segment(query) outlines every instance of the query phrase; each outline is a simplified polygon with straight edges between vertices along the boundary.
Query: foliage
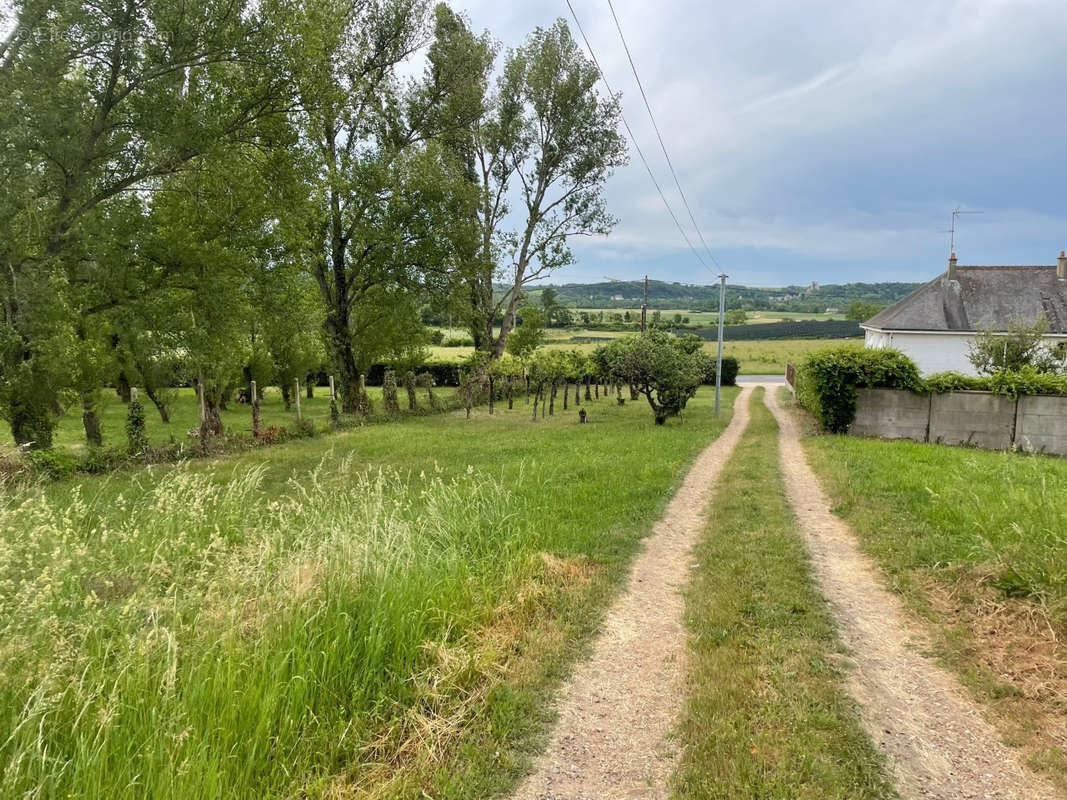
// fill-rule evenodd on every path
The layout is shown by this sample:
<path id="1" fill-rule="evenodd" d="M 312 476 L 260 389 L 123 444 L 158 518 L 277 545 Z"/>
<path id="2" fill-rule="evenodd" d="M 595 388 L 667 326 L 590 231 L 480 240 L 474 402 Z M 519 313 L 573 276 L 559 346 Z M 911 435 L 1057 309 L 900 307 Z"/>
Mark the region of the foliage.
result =
<path id="1" fill-rule="evenodd" d="M 442 11 L 439 20 L 451 28 L 451 36 L 430 59 L 434 65 L 458 62 L 468 65 L 469 109 L 475 111 L 462 134 L 447 139 L 480 199 L 474 218 L 478 231 L 477 245 L 468 257 L 474 269 L 467 279 L 472 336 L 478 348 L 502 357 L 517 320 L 525 286 L 574 261 L 568 244 L 571 237 L 608 233 L 615 222 L 606 209 L 602 190 L 613 170 L 627 162 L 625 143 L 618 131 L 620 108 L 617 99 L 598 94 L 599 69 L 584 55 L 562 18 L 548 28 L 536 28 L 521 46 L 507 52 L 494 85 L 491 80 L 497 47 L 486 37 L 476 37 L 454 16 Z M 556 320 L 556 313 L 549 303 L 546 324 Z M 494 293 L 494 280 L 500 281 L 503 292 Z M 499 333 L 493 329 L 499 316 Z"/>
<path id="2" fill-rule="evenodd" d="M 128 405 L 127 411 L 126 428 L 127 449 L 130 454 L 135 455 L 142 453 L 146 450 L 148 442 L 145 427 L 145 410 L 139 399 L 132 398 Z"/>
<path id="3" fill-rule="evenodd" d="M 925 390 L 935 393 L 947 393 L 966 390 L 987 390 L 989 386 L 988 377 L 976 377 L 952 371 L 930 374 L 923 379 Z"/>
<path id="4" fill-rule="evenodd" d="M 913 361 L 898 351 L 890 349 L 874 349 L 852 346 L 843 346 L 815 352 L 798 369 L 797 388 L 797 400 L 813 414 L 823 428 L 836 433 L 846 432 L 855 418 L 857 394 L 857 388 L 892 388 L 922 391 L 924 386 L 917 367 Z"/>
<path id="5" fill-rule="evenodd" d="M 726 385 L 731 386 L 736 385 L 736 379 L 740 371 L 740 364 L 737 358 L 729 356 L 724 356 L 722 360 L 722 381 L 721 385 Z M 710 385 L 714 385 L 716 381 L 716 372 L 717 366 L 715 356 L 709 354 L 707 361 L 707 368 L 703 377 L 703 383 Z"/>
<path id="6" fill-rule="evenodd" d="M 524 306 L 519 317 L 519 323 L 507 343 L 507 353 L 524 362 L 528 360 L 543 343 L 545 339 L 545 312 L 533 306 Z"/>
<path id="7" fill-rule="evenodd" d="M 924 386 L 927 391 L 941 393 L 969 390 L 974 391 L 986 391 L 1014 397 L 1026 395 L 1067 395 L 1067 375 L 1048 374 L 1028 365 L 1015 370 L 1000 370 L 992 375 L 970 376 L 952 372 L 934 373 L 924 379 Z"/>
<path id="8" fill-rule="evenodd" d="M 1009 324 L 1007 332 L 1001 333 L 991 330 L 980 331 L 970 346 L 968 358 L 979 374 L 992 375 L 1001 370 L 1017 371 L 1026 366 L 1042 373 L 1061 373 L 1065 371 L 1065 358 L 1057 355 L 1046 343 L 1045 337 L 1049 330 L 1048 319 L 1043 313 L 1035 320 L 1030 322 L 1017 320 Z"/>
<path id="9" fill-rule="evenodd" d="M 845 313 L 845 318 L 852 321 L 863 322 L 871 318 L 880 312 L 885 307 L 880 304 L 856 300 L 850 303 L 847 307 Z"/>
<path id="10" fill-rule="evenodd" d="M 696 392 L 707 372 L 709 357 L 701 350 L 692 351 L 687 349 L 687 343 L 664 331 L 651 330 L 644 335 L 623 337 L 597 350 L 592 359 L 601 363 L 607 376 L 617 382 L 634 387 L 645 396 L 652 410 L 656 424 L 661 426 L 670 417 L 679 415 Z"/>
<path id="11" fill-rule="evenodd" d="M 723 318 L 724 325 L 736 326 L 745 324 L 749 318 L 743 309 L 732 309 L 725 312 Z"/>

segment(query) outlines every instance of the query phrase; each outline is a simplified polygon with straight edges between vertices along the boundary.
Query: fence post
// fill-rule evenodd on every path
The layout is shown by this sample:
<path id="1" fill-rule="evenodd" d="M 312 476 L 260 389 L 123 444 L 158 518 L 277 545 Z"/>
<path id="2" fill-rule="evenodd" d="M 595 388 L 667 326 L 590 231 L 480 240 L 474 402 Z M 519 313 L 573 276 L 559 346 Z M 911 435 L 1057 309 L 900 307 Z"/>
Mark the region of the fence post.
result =
<path id="1" fill-rule="evenodd" d="M 296 409 L 298 421 L 302 421 L 302 415 L 300 397 L 300 383 L 298 378 L 294 378 L 294 393 L 296 405 Z"/>
<path id="2" fill-rule="evenodd" d="M 251 397 L 252 423 L 252 429 L 253 437 L 258 439 L 260 434 L 260 409 L 257 385 L 256 381 L 250 381 Z"/>

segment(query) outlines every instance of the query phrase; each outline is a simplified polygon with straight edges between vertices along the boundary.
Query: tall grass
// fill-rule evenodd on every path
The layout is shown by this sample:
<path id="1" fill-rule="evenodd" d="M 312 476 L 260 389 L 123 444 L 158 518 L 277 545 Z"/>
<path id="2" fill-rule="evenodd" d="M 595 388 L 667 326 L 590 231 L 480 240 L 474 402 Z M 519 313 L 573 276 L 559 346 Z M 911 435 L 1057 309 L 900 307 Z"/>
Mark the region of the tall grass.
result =
<path id="1" fill-rule="evenodd" d="M 518 519 L 530 507 L 494 478 L 471 472 L 447 479 L 433 475 L 407 479 L 392 471 L 356 471 L 351 458 L 329 456 L 306 478 L 273 495 L 263 489 L 263 467 L 253 467 L 223 484 L 188 468 L 174 469 L 133 500 L 74 487 L 63 503 L 34 488 L 7 498 L 0 510 L 0 797 L 260 797 L 322 792 L 344 764 L 374 762 L 376 741 L 407 736 L 399 709 L 419 709 L 423 720 L 446 714 L 492 675 L 465 643 L 490 617 L 503 587 L 518 579 L 527 561 L 517 555 L 537 540 L 520 540 Z"/>

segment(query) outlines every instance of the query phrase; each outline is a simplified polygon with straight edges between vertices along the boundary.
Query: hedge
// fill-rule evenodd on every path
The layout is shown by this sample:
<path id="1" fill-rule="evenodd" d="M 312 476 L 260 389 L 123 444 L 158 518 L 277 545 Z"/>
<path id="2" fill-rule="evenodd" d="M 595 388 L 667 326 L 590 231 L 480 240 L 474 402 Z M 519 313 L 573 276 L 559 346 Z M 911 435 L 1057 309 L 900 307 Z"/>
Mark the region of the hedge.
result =
<path id="1" fill-rule="evenodd" d="M 722 360 L 722 385 L 726 385 L 731 386 L 736 385 L 736 381 L 739 371 L 739 362 L 737 358 L 730 356 L 724 356 Z M 716 380 L 716 361 L 711 357 L 709 366 L 704 377 L 704 383 L 710 385 L 714 385 Z"/>
<path id="2" fill-rule="evenodd" d="M 890 349 L 872 349 L 850 345 L 818 351 L 810 355 L 799 369 L 797 379 L 797 401 L 812 413 L 825 430 L 837 433 L 846 433 L 856 416 L 857 388 L 893 388 L 924 392 L 926 388 L 915 363 L 901 352 Z"/>
<path id="3" fill-rule="evenodd" d="M 1042 373 L 1030 366 L 1024 366 L 1017 370 L 1001 370 L 990 376 L 973 377 L 953 372 L 938 373 L 927 377 L 924 382 L 926 391 L 942 393 L 964 390 L 985 391 L 1012 397 L 1031 395 L 1067 395 L 1067 375 Z"/>

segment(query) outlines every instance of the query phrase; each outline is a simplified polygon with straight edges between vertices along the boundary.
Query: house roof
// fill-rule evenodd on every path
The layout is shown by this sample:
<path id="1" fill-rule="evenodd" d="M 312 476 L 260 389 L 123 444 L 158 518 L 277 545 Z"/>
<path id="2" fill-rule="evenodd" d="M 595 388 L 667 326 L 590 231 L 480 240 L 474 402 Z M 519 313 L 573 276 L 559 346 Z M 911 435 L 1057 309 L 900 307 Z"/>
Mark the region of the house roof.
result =
<path id="1" fill-rule="evenodd" d="M 983 330 L 1006 331 L 1013 322 L 1032 322 L 1043 312 L 1049 324 L 1050 333 L 1067 335 L 1067 280 L 1057 278 L 1057 266 L 961 266 L 955 268 L 954 279 L 943 274 L 863 323 L 863 327 L 884 330 L 934 331 L 972 331 Z"/>

